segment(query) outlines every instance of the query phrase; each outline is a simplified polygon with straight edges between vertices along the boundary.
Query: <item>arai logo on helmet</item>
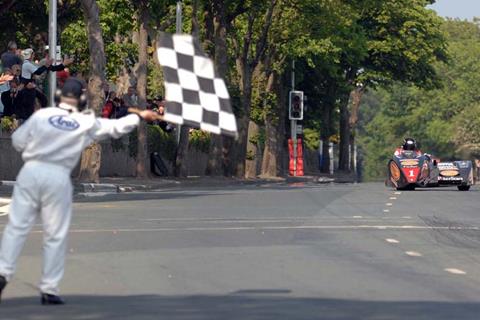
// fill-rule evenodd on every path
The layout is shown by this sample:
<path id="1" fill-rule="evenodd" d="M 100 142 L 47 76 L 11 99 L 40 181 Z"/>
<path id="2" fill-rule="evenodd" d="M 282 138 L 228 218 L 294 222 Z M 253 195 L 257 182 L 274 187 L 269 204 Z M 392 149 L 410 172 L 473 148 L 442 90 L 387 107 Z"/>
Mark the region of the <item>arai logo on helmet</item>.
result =
<path id="1" fill-rule="evenodd" d="M 54 126 L 55 128 L 66 131 L 73 131 L 77 129 L 80 125 L 77 121 L 66 116 L 60 115 L 55 115 L 57 116 L 53 116 L 48 119 L 50 124 Z"/>

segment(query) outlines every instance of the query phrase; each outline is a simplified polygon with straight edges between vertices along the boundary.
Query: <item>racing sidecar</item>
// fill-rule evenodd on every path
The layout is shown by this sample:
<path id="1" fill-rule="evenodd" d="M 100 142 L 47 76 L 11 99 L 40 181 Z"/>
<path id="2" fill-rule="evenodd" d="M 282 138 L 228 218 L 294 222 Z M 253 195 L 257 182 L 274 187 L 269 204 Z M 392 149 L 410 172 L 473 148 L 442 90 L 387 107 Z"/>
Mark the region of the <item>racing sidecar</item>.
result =
<path id="1" fill-rule="evenodd" d="M 406 150 L 400 153 L 396 153 L 388 163 L 388 175 L 386 184 L 399 190 L 415 190 L 416 187 L 436 187 L 444 185 L 456 185 L 459 191 L 468 191 L 473 183 L 473 166 L 471 161 L 463 161 L 439 162 L 427 154 L 423 154 L 413 151 Z"/>

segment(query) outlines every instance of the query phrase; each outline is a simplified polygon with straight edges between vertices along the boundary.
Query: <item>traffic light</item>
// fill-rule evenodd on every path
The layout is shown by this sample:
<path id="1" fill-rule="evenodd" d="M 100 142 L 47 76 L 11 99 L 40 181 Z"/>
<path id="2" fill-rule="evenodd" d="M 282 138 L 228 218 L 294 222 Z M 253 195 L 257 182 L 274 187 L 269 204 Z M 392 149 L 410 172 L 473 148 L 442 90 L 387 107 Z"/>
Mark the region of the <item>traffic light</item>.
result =
<path id="1" fill-rule="evenodd" d="M 303 91 L 290 91 L 289 102 L 289 119 L 292 120 L 303 120 L 304 98 L 304 96 Z"/>

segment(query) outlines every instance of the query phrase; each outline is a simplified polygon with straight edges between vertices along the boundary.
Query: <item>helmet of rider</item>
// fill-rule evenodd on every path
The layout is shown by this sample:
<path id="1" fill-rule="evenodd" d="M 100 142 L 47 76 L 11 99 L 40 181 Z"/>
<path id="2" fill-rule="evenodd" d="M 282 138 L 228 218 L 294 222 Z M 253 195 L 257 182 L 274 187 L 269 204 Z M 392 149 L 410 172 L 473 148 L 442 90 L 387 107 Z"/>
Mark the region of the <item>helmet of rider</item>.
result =
<path id="1" fill-rule="evenodd" d="M 417 149 L 417 145 L 415 139 L 411 138 L 405 138 L 404 141 L 403 146 L 402 146 L 404 150 L 409 150 L 413 151 Z"/>

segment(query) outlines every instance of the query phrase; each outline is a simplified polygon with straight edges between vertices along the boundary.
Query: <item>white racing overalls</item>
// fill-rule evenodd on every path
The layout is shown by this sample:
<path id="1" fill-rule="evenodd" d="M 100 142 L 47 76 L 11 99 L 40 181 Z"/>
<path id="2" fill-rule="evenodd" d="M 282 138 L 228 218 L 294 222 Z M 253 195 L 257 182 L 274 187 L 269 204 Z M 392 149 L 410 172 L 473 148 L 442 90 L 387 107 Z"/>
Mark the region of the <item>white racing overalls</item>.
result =
<path id="1" fill-rule="evenodd" d="M 39 285 L 40 292 L 58 295 L 58 286 L 63 274 L 68 232 L 71 218 L 72 204 L 72 187 L 70 176 L 72 170 L 78 161 L 84 148 L 94 141 L 109 137 L 119 138 L 120 136 L 133 130 L 139 124 L 139 117 L 134 114 L 115 120 L 96 118 L 92 112 L 79 113 L 74 107 L 64 104 L 58 106 L 39 110 L 13 133 L 12 138 L 13 146 L 20 152 L 25 163 L 18 176 L 14 188 L 12 201 L 10 205 L 9 220 L 4 230 L 0 252 L 0 274 L 10 281 L 15 271 L 16 263 L 28 234 L 39 216 L 43 226 L 43 259 L 42 278 Z"/>

